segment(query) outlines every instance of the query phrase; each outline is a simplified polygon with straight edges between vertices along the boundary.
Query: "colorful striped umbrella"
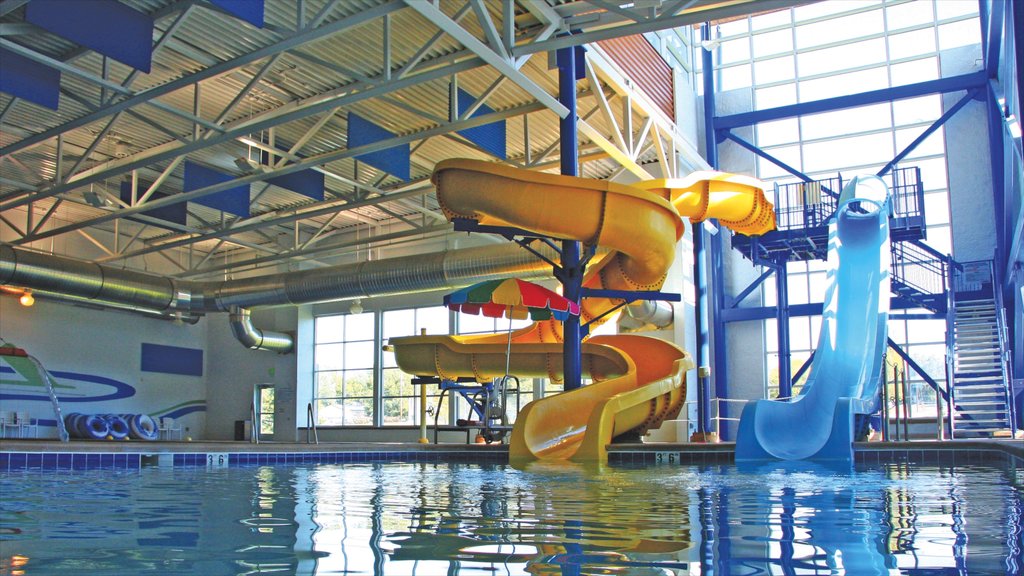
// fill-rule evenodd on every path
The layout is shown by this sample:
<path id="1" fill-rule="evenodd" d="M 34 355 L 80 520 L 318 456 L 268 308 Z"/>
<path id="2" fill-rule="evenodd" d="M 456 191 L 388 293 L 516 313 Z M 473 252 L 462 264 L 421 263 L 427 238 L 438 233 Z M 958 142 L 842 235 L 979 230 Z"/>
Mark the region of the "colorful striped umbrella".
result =
<path id="1" fill-rule="evenodd" d="M 564 320 L 571 314 L 578 316 L 580 312 L 579 305 L 548 289 L 533 283 L 517 279 L 504 279 L 481 282 L 459 290 L 444 297 L 444 304 L 453 310 L 476 315 L 481 313 L 485 316 L 495 318 L 505 317 L 519 319 L 530 317 L 534 321 L 551 319 Z"/>

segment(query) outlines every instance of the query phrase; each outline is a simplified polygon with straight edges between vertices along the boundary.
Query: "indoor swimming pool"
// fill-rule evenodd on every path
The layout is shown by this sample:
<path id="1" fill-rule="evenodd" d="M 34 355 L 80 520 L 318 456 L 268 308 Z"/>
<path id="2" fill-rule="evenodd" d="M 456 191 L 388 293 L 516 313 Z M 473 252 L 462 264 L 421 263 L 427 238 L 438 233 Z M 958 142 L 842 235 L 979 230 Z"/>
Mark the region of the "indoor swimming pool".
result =
<path id="1" fill-rule="evenodd" d="M 631 575 L 746 574 L 1020 574 L 1023 569 L 1024 469 L 1007 462 L 956 464 L 858 463 L 853 473 L 802 463 L 788 467 L 738 468 L 734 465 L 618 464 L 598 468 L 570 465 L 530 465 L 521 470 L 502 463 L 389 462 L 246 464 L 210 468 L 203 465 L 145 465 L 129 469 L 122 458 L 106 468 L 60 470 L 27 467 L 0 472 L 0 573 L 11 574 L 394 574 L 432 576 L 448 574 L 627 574 Z"/>

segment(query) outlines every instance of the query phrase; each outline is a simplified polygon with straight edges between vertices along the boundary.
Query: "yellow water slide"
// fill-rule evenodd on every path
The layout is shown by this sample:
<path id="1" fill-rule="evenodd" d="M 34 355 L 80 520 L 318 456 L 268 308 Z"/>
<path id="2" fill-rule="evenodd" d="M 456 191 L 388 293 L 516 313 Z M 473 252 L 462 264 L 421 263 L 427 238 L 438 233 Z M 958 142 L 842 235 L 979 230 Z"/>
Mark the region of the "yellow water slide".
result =
<path id="1" fill-rule="evenodd" d="M 631 185 L 535 172 L 473 160 L 451 160 L 438 163 L 433 176 L 441 209 L 449 219 L 468 218 L 485 225 L 511 226 L 546 236 L 609 248 L 609 252 L 588 268 L 583 286 L 611 290 L 659 290 L 676 253 L 676 244 L 685 229 L 681 216 L 696 222 L 710 217 L 743 234 L 760 234 L 774 227 L 774 213 L 759 181 L 747 177 L 713 172 L 699 172 L 682 179 L 661 179 Z M 689 354 L 671 343 L 641 335 L 594 336 L 582 344 L 582 373 L 593 384 L 528 404 L 517 417 L 511 437 L 510 458 L 514 461 L 538 459 L 606 460 L 606 444 L 626 432 L 643 433 L 678 415 L 685 397 L 685 372 L 694 366 Z M 482 382 L 505 374 L 506 334 L 475 336 L 419 336 L 390 339 L 400 368 L 411 374 L 446 378 L 473 377 Z M 509 372 L 519 377 L 544 377 L 562 380 L 562 323 L 549 319 L 513 333 Z M 581 304 L 582 322 L 601 316 L 622 301 L 604 298 L 586 298 Z"/>

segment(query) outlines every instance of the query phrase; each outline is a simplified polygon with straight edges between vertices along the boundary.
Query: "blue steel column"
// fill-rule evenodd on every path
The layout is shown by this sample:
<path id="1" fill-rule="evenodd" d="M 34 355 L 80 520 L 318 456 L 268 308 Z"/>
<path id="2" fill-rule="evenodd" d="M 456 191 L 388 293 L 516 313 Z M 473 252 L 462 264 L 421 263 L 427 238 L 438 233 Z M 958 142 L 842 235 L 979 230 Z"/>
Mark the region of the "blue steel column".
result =
<path id="1" fill-rule="evenodd" d="M 710 334 L 709 318 L 706 310 L 707 302 L 707 287 L 706 252 L 704 246 L 704 232 L 702 223 L 693 223 L 692 228 L 694 263 L 694 287 L 696 294 L 695 319 L 696 336 L 695 349 L 695 362 L 698 367 L 697 390 L 697 427 L 694 440 L 705 441 L 707 433 L 711 431 L 710 420 L 710 396 L 708 388 L 709 377 L 703 375 L 710 353 L 708 342 Z"/>
<path id="2" fill-rule="evenodd" d="M 713 339 L 713 377 L 715 397 L 721 399 L 729 397 L 728 380 L 728 364 L 726 350 L 726 324 L 723 319 L 723 312 L 726 306 L 725 301 L 725 284 L 723 254 L 723 231 L 720 226 L 720 231 L 710 237 L 710 247 L 711 269 L 709 286 L 713 289 L 711 302 L 713 310 L 712 317 L 714 324 L 712 335 Z M 729 402 L 720 402 L 718 415 L 720 420 L 719 433 L 722 440 L 730 440 L 731 436 L 728 426 L 728 420 L 722 420 L 730 417 Z M 714 167 L 718 169 L 717 158 Z"/>
<path id="3" fill-rule="evenodd" d="M 560 122 L 560 168 L 563 175 L 578 176 L 577 104 L 576 97 L 576 48 L 570 47 L 558 50 L 556 55 L 559 72 L 559 101 L 570 111 Z M 581 338 L 580 321 L 578 316 L 569 315 L 563 324 L 563 354 L 564 390 L 571 390 L 581 387 Z M 563 274 L 561 280 L 565 297 L 574 302 L 579 302 L 582 285 L 582 271 L 580 267 L 580 248 L 578 242 L 565 240 L 561 244 L 561 263 Z"/>
<path id="4" fill-rule="evenodd" d="M 789 313 L 788 290 L 788 279 L 785 259 L 776 263 L 776 288 L 777 310 L 776 314 L 777 330 L 779 398 L 788 398 L 792 396 L 791 355 L 789 337 Z"/>
<path id="5" fill-rule="evenodd" d="M 728 368 L 725 350 L 725 324 L 722 320 L 722 312 L 725 308 L 724 293 L 724 276 L 722 231 L 710 237 L 709 248 L 711 263 L 710 278 L 702 278 L 703 282 L 714 290 L 711 294 L 708 289 L 703 292 L 706 298 L 703 303 L 698 302 L 714 322 L 713 339 L 713 357 L 709 354 L 704 357 L 706 362 L 709 358 L 713 366 L 711 377 L 714 383 L 715 398 L 728 398 Z M 713 60 L 711 52 L 705 48 L 702 53 L 706 158 L 713 169 L 719 169 L 717 149 L 717 136 L 715 124 L 715 89 Z M 711 41 L 711 27 L 707 23 L 702 26 L 702 40 Z M 719 408 L 719 418 L 729 418 L 728 403 L 720 403 Z M 729 438 L 728 426 L 720 426 L 719 433 L 724 441 Z M 703 341 L 700 346 L 707 347 L 707 342 Z"/>
<path id="6" fill-rule="evenodd" d="M 705 244 L 705 233 L 703 223 L 697 223 L 692 226 L 694 258 L 694 282 L 696 294 L 695 319 L 696 323 L 696 363 L 698 367 L 698 434 L 711 432 L 710 419 L 710 403 L 709 376 L 701 376 L 701 367 L 710 366 L 711 353 L 709 340 L 710 332 L 710 316 L 708 286 L 707 255 Z M 703 76 L 706 159 L 712 167 L 717 166 L 717 144 L 714 132 L 714 75 L 712 54 L 706 47 L 701 51 Z M 705 23 L 701 30 L 702 40 L 710 41 L 710 24 Z"/>

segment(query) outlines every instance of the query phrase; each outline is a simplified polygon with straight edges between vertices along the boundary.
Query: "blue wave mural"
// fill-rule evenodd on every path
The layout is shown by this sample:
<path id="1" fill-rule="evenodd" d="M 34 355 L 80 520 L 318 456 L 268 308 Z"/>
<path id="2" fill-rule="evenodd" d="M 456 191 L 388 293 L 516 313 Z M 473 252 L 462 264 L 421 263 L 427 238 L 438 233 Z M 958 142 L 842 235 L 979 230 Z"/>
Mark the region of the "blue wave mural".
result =
<path id="1" fill-rule="evenodd" d="M 113 391 L 105 394 L 81 396 L 77 395 L 61 395 L 61 391 L 58 387 L 57 394 L 58 401 L 63 403 L 108 401 L 129 398 L 136 394 L 136 389 L 129 384 L 107 377 L 68 371 L 49 371 L 54 378 L 60 380 L 62 385 L 70 381 L 84 382 L 112 388 Z M 49 401 L 49 397 L 45 394 L 13 393 L 0 389 L 0 400 L 16 400 Z M 0 366 L 0 376 L 17 374 L 12 368 L 5 366 Z M 78 386 L 71 385 L 72 391 L 77 392 L 81 391 Z"/>

